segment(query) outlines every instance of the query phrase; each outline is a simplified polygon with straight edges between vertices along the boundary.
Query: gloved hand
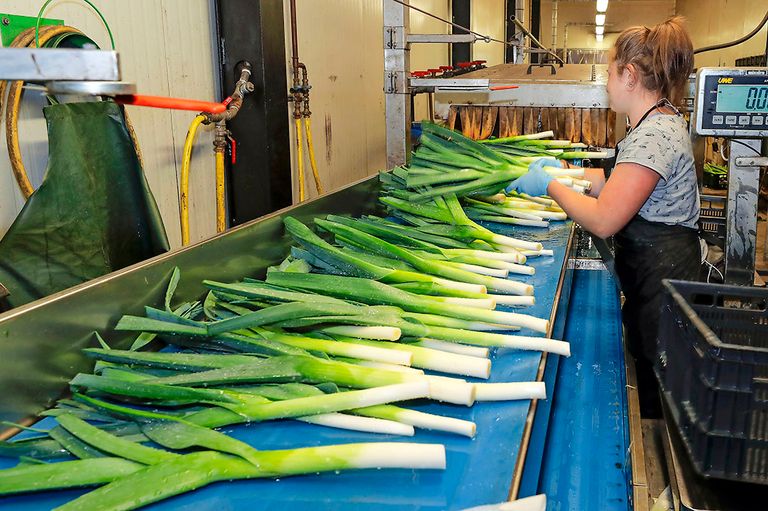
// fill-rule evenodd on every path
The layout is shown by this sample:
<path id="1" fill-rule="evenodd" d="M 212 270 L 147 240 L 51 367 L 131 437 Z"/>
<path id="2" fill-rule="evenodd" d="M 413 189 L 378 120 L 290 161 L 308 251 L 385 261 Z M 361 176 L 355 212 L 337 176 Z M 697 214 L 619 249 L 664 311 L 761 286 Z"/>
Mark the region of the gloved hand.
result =
<path id="1" fill-rule="evenodd" d="M 514 191 L 533 196 L 538 196 L 547 195 L 547 190 L 549 183 L 555 178 L 544 170 L 545 166 L 563 167 L 563 162 L 554 158 L 539 158 L 530 164 L 528 168 L 528 172 L 511 183 L 505 190 L 507 193 Z"/>

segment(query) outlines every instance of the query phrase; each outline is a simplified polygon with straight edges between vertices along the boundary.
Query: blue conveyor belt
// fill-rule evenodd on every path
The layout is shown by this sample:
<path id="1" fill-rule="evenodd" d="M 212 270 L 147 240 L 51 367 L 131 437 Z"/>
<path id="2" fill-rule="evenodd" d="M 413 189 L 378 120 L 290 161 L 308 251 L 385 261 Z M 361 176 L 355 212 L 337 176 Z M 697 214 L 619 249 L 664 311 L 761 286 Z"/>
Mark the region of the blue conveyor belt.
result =
<path id="1" fill-rule="evenodd" d="M 589 510 L 613 511 L 631 509 L 629 497 L 630 482 L 628 421 L 625 386 L 625 368 L 618 292 L 611 276 L 607 271 L 593 270 L 578 270 L 574 274 L 565 334 L 571 343 L 572 357 L 560 361 L 538 492 L 548 494 L 548 511 Z"/>
<path id="2" fill-rule="evenodd" d="M 292 421 L 279 421 L 235 427 L 225 431 L 261 450 L 368 441 L 410 441 L 445 444 L 447 451 L 447 469 L 443 471 L 379 470 L 292 477 L 279 480 L 262 480 L 221 483 L 147 507 L 156 510 L 186 509 L 198 511 L 215 511 L 249 509 L 289 511 L 310 509 L 315 511 L 346 510 L 457 510 L 506 500 L 521 445 L 529 401 L 508 402 L 479 403 L 471 408 L 447 405 L 429 404 L 415 406 L 420 410 L 474 421 L 477 425 L 477 438 L 470 439 L 454 435 L 418 430 L 414 438 L 391 437 L 338 430 Z M 554 249 L 554 257 L 531 258 L 530 263 L 537 270 L 533 277 L 515 276 L 514 278 L 535 284 L 537 303 L 524 312 L 549 319 L 566 253 L 572 223 L 554 223 L 548 231 L 494 226 L 495 231 L 543 242 L 546 248 Z M 541 353 L 501 349 L 493 355 L 491 382 L 532 381 L 536 379 Z M 0 499 L 1 509 L 33 511 L 53 508 L 75 497 L 83 491 L 65 491 Z M 11 460 L 0 459 L 0 468 L 11 466 Z M 542 335 L 522 330 L 522 335 Z"/>

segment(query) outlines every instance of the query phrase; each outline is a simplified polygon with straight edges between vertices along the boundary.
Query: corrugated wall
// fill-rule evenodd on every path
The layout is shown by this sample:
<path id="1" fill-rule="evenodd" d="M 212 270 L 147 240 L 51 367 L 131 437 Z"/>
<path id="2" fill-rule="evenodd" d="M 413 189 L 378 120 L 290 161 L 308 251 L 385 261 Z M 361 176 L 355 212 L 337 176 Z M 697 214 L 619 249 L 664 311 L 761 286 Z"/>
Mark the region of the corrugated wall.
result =
<path id="1" fill-rule="evenodd" d="M 141 93 L 213 100 L 217 98 L 216 89 L 218 83 L 211 42 L 211 9 L 209 0 L 128 0 L 96 2 L 111 26 L 120 55 L 124 80 L 136 82 Z M 128 111 L 136 130 L 144 160 L 146 175 L 159 206 L 172 246 L 180 245 L 178 214 L 178 179 L 181 151 L 188 124 L 194 115 L 189 112 L 173 112 L 155 109 L 129 107 Z M 191 215 L 191 237 L 193 241 L 205 238 L 215 233 L 215 200 L 212 143 L 212 133 L 206 129 L 201 132 L 193 157 L 190 195 Z M 47 136 L 41 109 L 45 102 L 39 93 L 26 91 L 19 127 L 23 158 L 34 186 L 40 183 L 47 159 Z M 104 48 L 108 48 L 108 37 L 99 19 L 86 5 L 63 0 L 52 4 L 46 12 L 47 17 L 64 19 L 67 24 L 81 29 Z M 0 234 L 5 232 L 24 204 L 13 177 L 4 142 L 0 146 Z M 0 10 L 14 14 L 34 16 L 42 2 L 26 0 L 3 0 Z M 5 141 L 4 127 L 0 133 L 0 140 Z"/>

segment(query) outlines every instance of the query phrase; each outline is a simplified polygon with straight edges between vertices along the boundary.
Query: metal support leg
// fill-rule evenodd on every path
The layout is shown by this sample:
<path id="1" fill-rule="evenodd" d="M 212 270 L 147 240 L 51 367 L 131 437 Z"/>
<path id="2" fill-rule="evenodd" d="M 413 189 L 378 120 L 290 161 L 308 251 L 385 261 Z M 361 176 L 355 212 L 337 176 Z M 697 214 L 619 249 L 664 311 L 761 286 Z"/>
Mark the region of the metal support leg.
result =
<path id="1" fill-rule="evenodd" d="M 470 0 L 451 0 L 451 13 L 452 21 L 457 24 L 466 27 L 471 27 L 471 4 Z M 451 45 L 451 62 L 454 67 L 460 62 L 468 62 L 472 60 L 472 44 L 465 43 Z M 465 31 L 454 26 L 451 28 L 452 34 L 465 34 Z"/>
<path id="2" fill-rule="evenodd" d="M 726 240 L 725 249 L 725 282 L 729 284 L 744 285 L 753 285 L 755 268 L 757 221 L 757 206 L 759 187 L 759 167 L 763 158 L 759 158 L 761 144 L 759 139 L 734 139 L 730 145 Z"/>
<path id="3" fill-rule="evenodd" d="M 525 8 L 526 0 L 506 0 L 506 41 L 516 43 L 516 45 L 508 45 L 505 50 L 505 63 L 522 64 L 524 60 L 523 46 L 525 42 L 523 34 L 517 30 L 517 25 L 511 20 L 514 18 L 525 22 Z"/>
<path id="4" fill-rule="evenodd" d="M 408 89 L 409 55 L 406 40 L 406 36 L 408 29 L 408 8 L 391 0 L 383 0 L 384 42 L 384 81 L 385 103 L 387 159 L 387 167 L 390 168 L 407 163 L 410 153 L 410 130 L 411 124 L 410 93 Z"/>

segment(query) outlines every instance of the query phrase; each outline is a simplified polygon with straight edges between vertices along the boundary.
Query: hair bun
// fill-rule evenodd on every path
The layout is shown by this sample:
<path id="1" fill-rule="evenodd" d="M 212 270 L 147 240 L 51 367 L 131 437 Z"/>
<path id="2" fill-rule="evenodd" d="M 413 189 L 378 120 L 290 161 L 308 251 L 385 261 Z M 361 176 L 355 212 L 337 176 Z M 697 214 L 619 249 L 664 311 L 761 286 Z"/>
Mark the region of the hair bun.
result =
<path id="1" fill-rule="evenodd" d="M 662 97 L 668 98 L 674 102 L 678 102 L 693 66 L 693 46 L 685 25 L 684 18 L 676 16 L 652 27 L 633 27 L 621 32 L 614 45 L 614 59 L 620 71 L 631 63 L 636 70 L 643 86 L 650 91 L 659 91 Z"/>

